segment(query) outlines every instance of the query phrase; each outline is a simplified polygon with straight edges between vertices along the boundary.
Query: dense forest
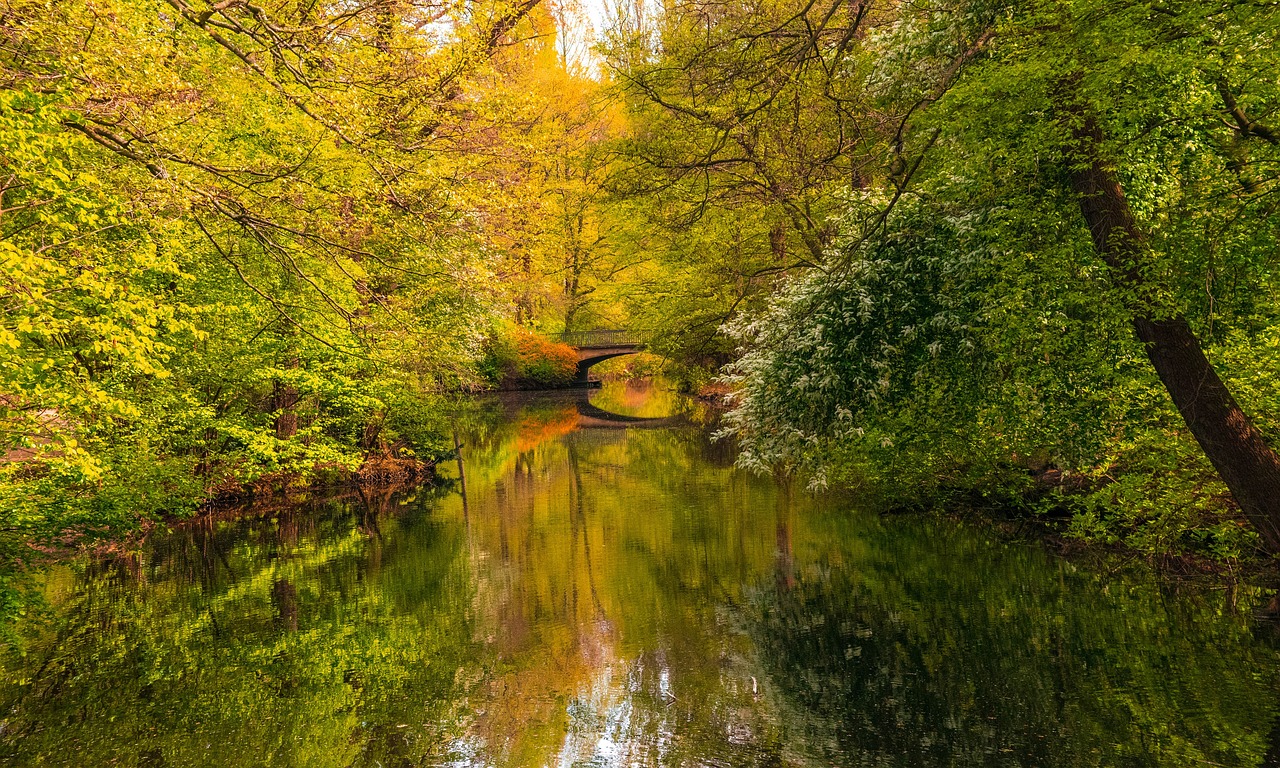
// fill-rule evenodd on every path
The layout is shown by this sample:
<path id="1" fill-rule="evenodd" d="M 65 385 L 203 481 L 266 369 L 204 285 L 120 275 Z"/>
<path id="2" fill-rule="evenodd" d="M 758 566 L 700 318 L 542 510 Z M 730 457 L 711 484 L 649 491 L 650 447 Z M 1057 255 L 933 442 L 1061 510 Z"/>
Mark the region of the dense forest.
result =
<path id="1" fill-rule="evenodd" d="M 1153 554 L 1255 562 L 1280 552 L 1280 273 L 1280 3 L 1263 0 L 768 0 L 620 3 L 604 9 L 540 0 L 6 0 L 0 4 L 0 293 L 0 506 L 8 561 L 129 532 L 235 494 L 425 470 L 454 451 L 453 412 L 465 394 L 518 381 L 553 385 L 573 376 L 575 359 L 556 333 L 621 327 L 643 335 L 655 365 L 690 391 L 727 400 L 721 435 L 736 442 L 740 467 L 796 475 L 810 487 L 857 488 L 891 506 L 980 506 L 1055 519 L 1069 536 Z"/>

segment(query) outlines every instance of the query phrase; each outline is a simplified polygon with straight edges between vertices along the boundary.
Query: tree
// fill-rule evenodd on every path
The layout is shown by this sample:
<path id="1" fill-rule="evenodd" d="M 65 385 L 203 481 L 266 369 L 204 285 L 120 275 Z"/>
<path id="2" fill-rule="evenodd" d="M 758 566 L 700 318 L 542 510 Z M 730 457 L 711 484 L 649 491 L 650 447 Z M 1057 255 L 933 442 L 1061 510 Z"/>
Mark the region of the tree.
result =
<path id="1" fill-rule="evenodd" d="M 531 176 L 493 172 L 520 147 L 533 110 L 561 100 L 555 78 L 520 110 L 498 100 L 514 83 L 535 80 L 546 15 L 537 2 L 497 0 L 461 7 L 422 0 L 245 3 L 186 0 L 106 0 L 89 4 L 10 3 L 0 73 L 6 88 L 0 108 L 5 313 L 0 341 L 0 490 L 16 539 L 92 529 L 108 534 L 149 515 L 190 509 L 202 499 L 255 482 L 277 485 L 309 480 L 322 467 L 356 468 L 371 455 L 389 450 L 428 459 L 444 450 L 442 394 L 482 384 L 477 366 L 488 331 L 508 319 L 511 297 L 527 283 L 503 271 L 513 252 L 487 201 L 531 198 L 544 190 Z M 559 141 L 565 126 L 547 126 L 539 148 Z"/>
<path id="2" fill-rule="evenodd" d="M 1204 452 L 1272 553 L 1280 553 L 1280 458 L 1246 415 L 1207 357 L 1199 340 L 1184 315 L 1165 317 L 1140 305 L 1134 307 L 1132 326 L 1174 404 Z M 1146 239 L 1127 201 L 1116 172 L 1101 155 L 1104 139 L 1095 119 L 1086 115 L 1074 130 L 1081 152 L 1069 177 L 1096 249 L 1123 288 L 1139 293 L 1144 290 Z"/>
<path id="3" fill-rule="evenodd" d="M 850 73 L 850 62 L 879 14 L 868 2 L 691 4 L 646 17 L 642 6 L 618 8 L 619 26 L 605 48 L 609 70 L 627 103 L 632 130 L 624 142 L 612 186 L 618 196 L 631 202 L 630 213 L 660 268 L 644 273 L 629 300 L 644 324 L 658 330 L 654 344 L 668 355 L 692 363 L 720 365 L 733 353 L 716 332 L 721 323 L 757 306 L 779 279 L 822 263 L 836 233 L 832 227 L 844 190 L 858 189 L 883 176 L 897 155 L 883 151 L 883 131 L 895 116 L 876 112 L 860 77 Z"/>
<path id="4" fill-rule="evenodd" d="M 1274 65 L 1270 49 L 1259 49 L 1257 40 L 1277 23 L 1276 7 L 1190 3 L 1171 10 L 1133 3 L 1113 5 L 1079 2 L 1021 8 L 991 28 L 992 44 L 987 65 L 974 73 L 969 89 L 999 90 L 1053 120 L 1063 177 L 1073 193 L 1095 250 L 1121 293 L 1140 344 L 1188 428 L 1271 553 L 1280 552 L 1280 461 L 1210 362 L 1188 316 L 1208 293 L 1207 332 L 1217 323 L 1267 324 L 1270 318 L 1249 306 L 1248 292 L 1269 289 L 1272 267 L 1258 251 L 1257 231 L 1276 231 L 1276 208 L 1264 196 L 1276 184 L 1274 135 L 1240 106 L 1244 102 L 1257 114 L 1270 114 L 1280 101 L 1262 71 Z M 1225 271 L 1244 279 L 1222 303 L 1215 282 Z M 1125 188 L 1136 194 L 1142 208 L 1135 212 Z"/>
<path id="5" fill-rule="evenodd" d="M 883 3 L 868 12 L 876 33 L 841 45 L 804 13 L 726 24 L 700 5 L 675 15 L 711 30 L 702 56 L 747 60 L 776 40 L 843 58 L 827 71 L 837 93 L 861 93 L 856 113 L 890 117 L 860 136 L 895 159 L 847 184 L 844 203 L 822 219 L 835 228 L 811 275 L 796 276 L 773 300 L 773 309 L 735 324 L 747 352 L 735 369 L 744 394 L 731 428 L 746 440 L 745 461 L 761 468 L 800 463 L 818 465 L 837 442 L 908 443 L 909 412 L 939 430 L 969 436 L 935 454 L 969 464 L 979 443 L 1010 458 L 1048 453 L 1056 463 L 1098 463 L 1114 436 L 1154 428 L 1161 407 L 1138 405 L 1148 375 L 1132 364 L 1147 357 L 1191 433 L 1271 552 L 1280 547 L 1276 494 L 1280 465 L 1267 445 L 1276 413 L 1274 393 L 1251 386 L 1263 399 L 1241 409 L 1230 393 L 1230 382 L 1251 382 L 1268 361 L 1247 359 L 1242 348 L 1268 349 L 1276 328 L 1274 314 L 1259 298 L 1273 289 L 1276 161 L 1270 118 L 1279 97 L 1265 73 L 1274 65 L 1269 47 L 1259 43 L 1276 24 L 1276 8 L 1249 4 L 1160 6 L 1082 1 L 1067 3 L 953 2 L 928 7 Z M 649 98 L 706 154 L 723 144 L 703 135 L 704 116 L 653 92 Z M 672 62 L 700 60 L 677 51 L 659 54 L 654 72 L 683 72 Z M 804 56 L 765 62 L 762 71 L 780 77 Z M 748 130 L 755 113 L 729 115 L 726 133 Z M 699 96 L 723 81 L 708 78 L 683 91 Z M 1208 360 L 1214 354 L 1233 366 L 1220 376 Z M 804 146 L 778 155 L 804 165 Z M 1128 324 L 1138 343 L 1114 334 Z M 848 302 L 861 295 L 865 311 Z"/>

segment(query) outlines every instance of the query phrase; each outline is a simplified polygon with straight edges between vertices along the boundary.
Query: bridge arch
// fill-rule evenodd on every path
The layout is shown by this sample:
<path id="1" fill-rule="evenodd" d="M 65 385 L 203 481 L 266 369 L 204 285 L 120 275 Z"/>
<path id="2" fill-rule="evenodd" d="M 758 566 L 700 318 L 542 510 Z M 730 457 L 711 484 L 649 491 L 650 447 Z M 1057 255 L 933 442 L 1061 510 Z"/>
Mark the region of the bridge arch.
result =
<path id="1" fill-rule="evenodd" d="M 578 355 L 578 367 L 575 382 L 583 387 L 589 383 L 589 371 L 592 366 L 609 359 L 620 356 L 635 354 L 644 350 L 644 344 L 639 334 L 626 330 L 613 330 L 576 331 L 559 334 L 557 340 L 574 348 Z"/>

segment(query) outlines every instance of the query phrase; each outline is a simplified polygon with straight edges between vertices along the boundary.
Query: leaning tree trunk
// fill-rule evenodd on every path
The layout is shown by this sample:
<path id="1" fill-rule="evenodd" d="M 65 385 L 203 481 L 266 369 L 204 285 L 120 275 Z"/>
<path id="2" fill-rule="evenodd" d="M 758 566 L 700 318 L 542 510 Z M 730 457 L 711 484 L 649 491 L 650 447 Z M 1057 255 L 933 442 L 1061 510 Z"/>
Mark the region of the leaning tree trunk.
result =
<path id="1" fill-rule="evenodd" d="M 1207 358 L 1198 339 L 1184 317 L 1154 318 L 1150 308 L 1140 300 L 1134 302 L 1133 326 L 1153 366 L 1186 424 L 1247 518 L 1261 534 L 1269 553 L 1280 554 L 1280 459 L 1244 413 Z M 1075 131 L 1079 155 L 1071 179 L 1097 251 L 1117 275 L 1124 289 L 1143 294 L 1142 258 L 1147 252 L 1144 235 L 1138 226 L 1114 169 L 1104 161 L 1101 148 L 1103 135 L 1094 118 L 1087 116 Z"/>

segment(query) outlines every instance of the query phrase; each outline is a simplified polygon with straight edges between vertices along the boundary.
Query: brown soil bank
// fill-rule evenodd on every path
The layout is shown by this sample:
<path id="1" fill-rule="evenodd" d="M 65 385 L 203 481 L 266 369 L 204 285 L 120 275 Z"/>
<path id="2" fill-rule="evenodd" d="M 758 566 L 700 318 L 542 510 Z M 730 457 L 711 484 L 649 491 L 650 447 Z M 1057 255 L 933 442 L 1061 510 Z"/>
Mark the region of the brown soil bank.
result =
<path id="1" fill-rule="evenodd" d="M 240 503 L 249 500 L 283 497 L 302 492 L 339 487 L 372 488 L 399 487 L 418 484 L 435 478 L 436 462 L 412 457 L 383 454 L 373 454 L 366 457 L 361 466 L 354 471 L 338 466 L 317 466 L 312 475 L 306 476 L 295 473 L 271 473 L 250 482 L 229 482 L 213 488 L 202 507 L 207 510 Z"/>

